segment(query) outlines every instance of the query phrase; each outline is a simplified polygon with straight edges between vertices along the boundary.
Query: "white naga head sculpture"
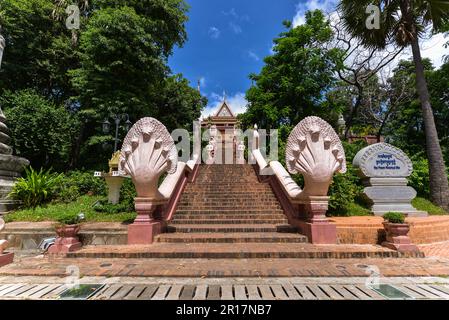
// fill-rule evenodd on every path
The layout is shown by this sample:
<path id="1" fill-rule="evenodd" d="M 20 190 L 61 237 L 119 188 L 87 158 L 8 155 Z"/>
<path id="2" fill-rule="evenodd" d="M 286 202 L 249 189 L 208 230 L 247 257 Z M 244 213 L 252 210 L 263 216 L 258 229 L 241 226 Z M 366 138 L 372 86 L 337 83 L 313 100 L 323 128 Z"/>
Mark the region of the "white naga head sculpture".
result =
<path id="1" fill-rule="evenodd" d="M 0 238 L 0 254 L 2 254 L 4 250 L 4 248 L 5 250 L 8 244 L 8 241 L 6 240 L 1 240 Z M 0 231 L 1 231 L 5 228 L 5 224 L 4 220 L 0 217 Z"/>
<path id="2" fill-rule="evenodd" d="M 325 121 L 318 117 L 311 116 L 306 118 L 295 127 L 289 136 L 286 149 L 286 163 L 288 171 L 293 174 L 301 173 L 304 176 L 305 186 L 301 196 L 326 196 L 334 174 L 335 172 L 346 173 L 346 163 L 344 149 L 338 136 L 331 126 Z"/>
<path id="3" fill-rule="evenodd" d="M 131 176 L 133 182 L 135 186 L 138 198 L 148 198 L 161 201 L 163 197 L 158 190 L 158 181 L 160 176 L 165 172 L 174 173 L 177 167 L 177 151 L 172 138 L 165 126 L 156 119 L 147 117 L 140 120 L 134 125 L 128 133 L 125 139 L 122 147 L 119 166 L 119 170 Z"/>

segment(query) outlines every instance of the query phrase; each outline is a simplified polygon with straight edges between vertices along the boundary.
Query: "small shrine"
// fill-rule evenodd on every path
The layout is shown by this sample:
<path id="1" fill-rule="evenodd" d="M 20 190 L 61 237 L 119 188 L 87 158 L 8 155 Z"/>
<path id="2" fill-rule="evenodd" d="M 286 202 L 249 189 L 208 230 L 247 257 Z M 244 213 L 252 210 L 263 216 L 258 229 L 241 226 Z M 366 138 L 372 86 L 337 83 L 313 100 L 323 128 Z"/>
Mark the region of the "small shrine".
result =
<path id="1" fill-rule="evenodd" d="M 216 136 L 221 136 L 221 144 L 215 144 L 214 146 L 216 154 L 221 155 L 214 159 L 215 164 L 234 163 L 236 158 L 239 143 L 236 131 L 239 127 L 238 119 L 234 114 L 225 96 L 222 103 L 214 115 L 203 119 L 200 126 L 210 130 L 211 138 L 220 141 Z"/>

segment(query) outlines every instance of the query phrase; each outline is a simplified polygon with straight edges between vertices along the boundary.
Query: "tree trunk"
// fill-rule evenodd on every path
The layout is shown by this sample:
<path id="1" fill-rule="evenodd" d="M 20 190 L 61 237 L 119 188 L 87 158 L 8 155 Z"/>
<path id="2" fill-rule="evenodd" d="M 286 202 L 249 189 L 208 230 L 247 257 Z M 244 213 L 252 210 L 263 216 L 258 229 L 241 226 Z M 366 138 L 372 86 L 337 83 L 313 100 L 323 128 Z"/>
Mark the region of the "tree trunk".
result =
<path id="1" fill-rule="evenodd" d="M 346 122 L 346 127 L 344 135 L 346 141 L 347 140 L 348 140 L 350 133 L 354 120 L 357 116 L 358 110 L 362 102 L 363 96 L 363 89 L 360 85 L 356 85 L 358 94 L 354 105 L 352 108 L 348 118 Z"/>
<path id="2" fill-rule="evenodd" d="M 425 126 L 426 148 L 429 163 L 430 189 L 431 201 L 449 211 L 449 193 L 448 178 L 436 127 L 427 84 L 425 77 L 424 68 L 420 51 L 418 38 L 416 37 L 412 44 L 412 49 L 416 72 L 416 84 L 422 108 L 422 114 Z"/>

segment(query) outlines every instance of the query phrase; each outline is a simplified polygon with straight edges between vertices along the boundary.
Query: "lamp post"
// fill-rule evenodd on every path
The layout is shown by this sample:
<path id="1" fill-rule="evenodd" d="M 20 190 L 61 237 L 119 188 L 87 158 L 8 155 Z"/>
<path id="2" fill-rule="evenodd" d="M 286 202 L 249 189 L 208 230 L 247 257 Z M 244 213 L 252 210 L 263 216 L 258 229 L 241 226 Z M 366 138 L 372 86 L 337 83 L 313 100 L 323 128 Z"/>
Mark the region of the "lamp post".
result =
<path id="1" fill-rule="evenodd" d="M 127 114 L 121 114 L 117 115 L 115 114 L 110 116 L 114 121 L 115 125 L 115 129 L 114 148 L 114 154 L 117 150 L 119 138 L 118 140 L 118 133 L 121 121 L 125 121 L 125 130 L 128 131 L 130 130 L 132 124 L 130 120 L 129 119 L 129 115 Z M 104 122 L 102 124 L 102 128 L 104 133 L 106 134 L 110 132 L 111 123 L 109 122 L 108 118 L 105 118 Z"/>

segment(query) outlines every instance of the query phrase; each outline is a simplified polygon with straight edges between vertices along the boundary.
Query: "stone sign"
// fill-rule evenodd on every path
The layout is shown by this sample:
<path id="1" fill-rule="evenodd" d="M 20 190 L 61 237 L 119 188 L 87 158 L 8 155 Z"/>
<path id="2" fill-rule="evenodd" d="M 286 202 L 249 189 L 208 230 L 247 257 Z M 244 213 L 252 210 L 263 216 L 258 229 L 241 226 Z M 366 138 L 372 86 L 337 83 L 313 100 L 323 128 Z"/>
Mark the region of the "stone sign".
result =
<path id="1" fill-rule="evenodd" d="M 353 162 L 355 167 L 359 168 L 363 177 L 370 178 L 395 177 L 405 178 L 411 175 L 413 168 L 411 161 L 403 151 L 393 146 L 386 143 L 379 143 L 367 147 L 361 150 L 355 157 Z"/>
<path id="2" fill-rule="evenodd" d="M 401 212 L 409 216 L 426 216 L 428 213 L 418 211 L 412 206 L 411 202 L 416 196 L 416 192 L 412 187 L 407 186 L 408 182 L 407 178 L 411 175 L 413 168 L 412 162 L 406 154 L 401 150 L 387 143 L 378 143 L 367 147 L 358 152 L 353 161 L 354 167 L 358 169 L 365 185 L 364 194 L 371 204 L 371 210 L 376 215 L 382 215 L 390 211 Z"/>

